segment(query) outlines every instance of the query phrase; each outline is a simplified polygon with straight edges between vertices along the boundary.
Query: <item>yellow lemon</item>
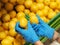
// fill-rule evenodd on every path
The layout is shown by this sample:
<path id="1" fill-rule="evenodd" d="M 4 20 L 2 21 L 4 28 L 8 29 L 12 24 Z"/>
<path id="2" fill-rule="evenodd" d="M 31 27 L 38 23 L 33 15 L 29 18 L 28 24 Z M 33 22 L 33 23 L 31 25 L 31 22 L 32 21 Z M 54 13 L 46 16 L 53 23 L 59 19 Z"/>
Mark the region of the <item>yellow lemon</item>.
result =
<path id="1" fill-rule="evenodd" d="M 0 10 L 1 10 L 3 3 L 0 2 Z"/>
<path id="2" fill-rule="evenodd" d="M 43 15 L 44 17 L 43 11 L 38 10 L 36 14 L 37 14 L 42 17 Z"/>
<path id="3" fill-rule="evenodd" d="M 13 10 L 13 6 L 14 8 L 13 4 L 9 3 L 7 3 L 5 4 L 5 8 L 8 12 L 9 11 Z"/>
<path id="4" fill-rule="evenodd" d="M 51 2 L 55 2 L 57 0 L 50 0 Z"/>
<path id="5" fill-rule="evenodd" d="M 25 18 L 21 18 L 20 21 L 20 25 L 22 28 L 26 28 L 28 23 L 27 19 Z"/>
<path id="6" fill-rule="evenodd" d="M 58 4 L 57 9 L 60 10 L 60 4 Z"/>
<path id="7" fill-rule="evenodd" d="M 2 17 L 2 13 L 0 11 L 0 19 Z"/>
<path id="8" fill-rule="evenodd" d="M 9 14 L 5 14 L 2 18 L 3 21 L 6 22 L 10 21 L 10 15 Z"/>
<path id="9" fill-rule="evenodd" d="M 14 29 L 15 27 L 15 22 L 14 21 L 10 21 L 9 24 L 9 29 Z"/>
<path id="10" fill-rule="evenodd" d="M 6 35 L 7 36 L 5 32 L 0 32 L 0 40 L 4 39 L 5 37 L 6 39 Z"/>
<path id="11" fill-rule="evenodd" d="M 33 3 L 31 0 L 27 0 L 27 2 L 26 0 L 24 4 L 26 8 L 30 8 Z"/>
<path id="12" fill-rule="evenodd" d="M 36 5 L 34 4 L 30 6 L 32 7 L 29 9 L 33 12 L 37 12 L 38 11 L 38 7 L 36 3 Z"/>
<path id="13" fill-rule="evenodd" d="M 4 3 L 7 3 L 9 1 L 7 0 L 0 0 Z"/>
<path id="14" fill-rule="evenodd" d="M 43 11 L 44 16 L 47 16 L 48 14 L 48 10 L 46 9 L 41 10 Z"/>
<path id="15" fill-rule="evenodd" d="M 37 3 L 38 9 L 43 9 L 44 8 L 44 4 L 42 3 Z"/>
<path id="16" fill-rule="evenodd" d="M 17 5 L 16 8 L 17 13 L 18 12 L 26 10 L 25 9 L 24 5 Z"/>
<path id="17" fill-rule="evenodd" d="M 14 4 L 15 2 L 16 4 L 16 0 L 9 0 L 9 2 Z"/>
<path id="18" fill-rule="evenodd" d="M 1 42 L 2 45 L 12 45 L 11 41 L 7 39 L 3 39 Z"/>
<path id="19" fill-rule="evenodd" d="M 15 39 L 13 43 L 15 45 L 22 45 L 21 40 L 20 42 Z"/>
<path id="20" fill-rule="evenodd" d="M 58 9 L 55 9 L 56 14 L 57 13 L 60 12 Z"/>
<path id="21" fill-rule="evenodd" d="M 0 27 L 2 25 L 2 21 L 0 19 Z"/>
<path id="22" fill-rule="evenodd" d="M 10 36 L 8 36 L 4 39 L 7 39 L 11 41 L 12 43 L 14 40 L 14 38 Z"/>
<path id="23" fill-rule="evenodd" d="M 4 7 L 1 11 L 2 15 L 7 14 L 6 8 L 5 10 Z"/>
<path id="24" fill-rule="evenodd" d="M 16 23 L 18 21 L 17 18 L 14 18 L 10 21 L 14 21 Z"/>
<path id="25" fill-rule="evenodd" d="M 55 9 L 56 9 L 57 5 L 57 3 L 55 2 L 51 2 L 50 4 L 50 8 Z"/>
<path id="26" fill-rule="evenodd" d="M 12 36 L 16 36 L 17 32 L 16 33 L 15 29 L 10 29 L 9 31 L 9 35 Z"/>
<path id="27" fill-rule="evenodd" d="M 43 8 L 49 10 L 51 8 L 48 6 L 46 6 Z"/>
<path id="28" fill-rule="evenodd" d="M 48 23 L 50 21 L 47 17 L 46 22 Z"/>
<path id="29" fill-rule="evenodd" d="M 16 16 L 16 11 L 13 11 L 9 12 L 10 17 L 13 18 Z"/>
<path id="30" fill-rule="evenodd" d="M 8 30 L 3 31 L 7 34 L 5 35 L 9 35 L 9 34 Z"/>
<path id="31" fill-rule="evenodd" d="M 60 0 L 56 0 L 57 3 L 60 3 Z"/>
<path id="32" fill-rule="evenodd" d="M 50 0 L 44 0 L 44 4 L 46 5 L 50 5 Z"/>
<path id="33" fill-rule="evenodd" d="M 50 19 L 54 17 L 56 14 L 56 12 L 49 12 L 48 15 L 49 20 Z"/>
<path id="34" fill-rule="evenodd" d="M 32 12 L 31 13 L 30 11 L 29 16 L 35 16 L 36 14 Z"/>
<path id="35" fill-rule="evenodd" d="M 24 12 L 25 14 L 29 14 L 30 12 L 30 10 L 29 9 L 25 9 Z"/>
<path id="36" fill-rule="evenodd" d="M 44 16 L 43 17 L 39 17 L 45 22 L 46 22 L 46 17 Z"/>
<path id="37" fill-rule="evenodd" d="M 4 31 L 4 29 L 1 25 L 0 28 L 0 32 Z"/>
<path id="38" fill-rule="evenodd" d="M 9 26 L 9 22 L 5 23 L 2 24 L 2 25 L 4 29 L 8 30 Z"/>
<path id="39" fill-rule="evenodd" d="M 24 4 L 25 0 L 16 0 L 18 4 Z"/>
<path id="40" fill-rule="evenodd" d="M 34 23 L 38 24 L 38 20 L 36 16 L 37 15 L 33 16 L 30 16 L 30 20 L 31 24 Z"/>
<path id="41" fill-rule="evenodd" d="M 50 7 L 49 12 L 53 12 L 53 8 L 52 10 Z"/>
<path id="42" fill-rule="evenodd" d="M 45 1 L 43 0 L 36 0 L 37 3 L 43 3 Z"/>
<path id="43" fill-rule="evenodd" d="M 25 14 L 22 12 L 18 12 L 16 17 L 17 17 L 18 20 L 23 17 L 25 17 Z"/>

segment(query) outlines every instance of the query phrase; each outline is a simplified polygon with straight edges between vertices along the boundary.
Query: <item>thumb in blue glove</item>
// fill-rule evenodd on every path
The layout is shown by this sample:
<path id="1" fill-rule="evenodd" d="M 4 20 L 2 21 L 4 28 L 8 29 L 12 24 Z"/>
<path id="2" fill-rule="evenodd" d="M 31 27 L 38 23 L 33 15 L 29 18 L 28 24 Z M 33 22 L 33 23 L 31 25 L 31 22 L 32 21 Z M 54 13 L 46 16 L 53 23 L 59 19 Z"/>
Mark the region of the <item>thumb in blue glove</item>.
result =
<path id="1" fill-rule="evenodd" d="M 39 41 L 39 39 L 32 27 L 29 21 L 28 22 L 28 29 L 23 29 L 19 27 L 19 22 L 16 23 L 15 29 L 18 33 L 22 35 L 27 42 L 34 43 L 37 41 Z"/>

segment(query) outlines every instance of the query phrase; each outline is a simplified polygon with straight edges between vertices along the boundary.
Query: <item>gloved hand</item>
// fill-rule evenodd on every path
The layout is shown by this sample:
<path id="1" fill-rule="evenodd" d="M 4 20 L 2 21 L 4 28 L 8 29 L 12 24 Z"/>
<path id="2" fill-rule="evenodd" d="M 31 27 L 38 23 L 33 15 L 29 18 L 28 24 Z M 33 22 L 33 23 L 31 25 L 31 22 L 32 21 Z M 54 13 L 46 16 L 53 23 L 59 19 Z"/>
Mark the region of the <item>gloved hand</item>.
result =
<path id="1" fill-rule="evenodd" d="M 40 24 L 32 24 L 33 29 L 34 29 L 38 36 L 49 37 L 47 38 L 52 39 L 54 34 L 54 29 L 50 27 L 50 26 L 40 19 L 40 18 L 37 14 L 37 16 L 39 23 Z"/>
<path id="2" fill-rule="evenodd" d="M 15 29 L 18 33 L 22 35 L 27 42 L 34 43 L 39 40 L 39 39 L 32 27 L 29 21 L 28 24 L 28 29 L 23 29 L 19 27 L 19 22 L 17 22 L 15 28 Z"/>

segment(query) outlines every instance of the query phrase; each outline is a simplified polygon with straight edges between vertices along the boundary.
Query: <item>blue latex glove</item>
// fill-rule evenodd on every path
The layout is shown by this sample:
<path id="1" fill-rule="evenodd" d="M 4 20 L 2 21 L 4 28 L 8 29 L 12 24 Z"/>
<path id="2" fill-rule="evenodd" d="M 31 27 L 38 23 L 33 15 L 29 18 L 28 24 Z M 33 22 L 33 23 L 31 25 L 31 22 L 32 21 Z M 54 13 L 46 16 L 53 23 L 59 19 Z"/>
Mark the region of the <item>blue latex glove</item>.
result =
<path id="1" fill-rule="evenodd" d="M 50 26 L 40 19 L 40 18 L 37 14 L 38 21 L 39 19 L 39 24 L 32 24 L 33 29 L 35 30 L 38 36 L 49 37 L 47 38 L 52 39 L 54 34 L 54 29 L 50 27 Z"/>
<path id="2" fill-rule="evenodd" d="M 27 42 L 34 43 L 39 40 L 39 39 L 32 27 L 29 21 L 28 24 L 28 29 L 23 29 L 19 27 L 19 22 L 17 22 L 15 28 L 15 29 L 18 33 L 22 35 Z"/>

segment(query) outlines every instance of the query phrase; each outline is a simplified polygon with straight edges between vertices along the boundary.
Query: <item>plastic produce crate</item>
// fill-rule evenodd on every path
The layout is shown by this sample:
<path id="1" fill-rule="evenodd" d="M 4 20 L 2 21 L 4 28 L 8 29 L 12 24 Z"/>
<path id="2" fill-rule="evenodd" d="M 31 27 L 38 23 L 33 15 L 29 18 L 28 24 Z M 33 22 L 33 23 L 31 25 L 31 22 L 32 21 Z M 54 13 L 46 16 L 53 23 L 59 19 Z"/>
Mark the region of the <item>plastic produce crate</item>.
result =
<path id="1" fill-rule="evenodd" d="M 60 28 L 60 13 L 58 13 L 55 17 L 48 22 L 48 26 L 49 25 L 56 30 L 59 28 Z M 49 38 L 45 37 L 41 37 L 40 41 L 41 40 L 43 42 L 44 42 Z M 26 13 L 26 17 L 28 21 L 29 19 L 29 17 Z M 32 45 L 34 44 L 27 43 L 24 45 Z"/>

